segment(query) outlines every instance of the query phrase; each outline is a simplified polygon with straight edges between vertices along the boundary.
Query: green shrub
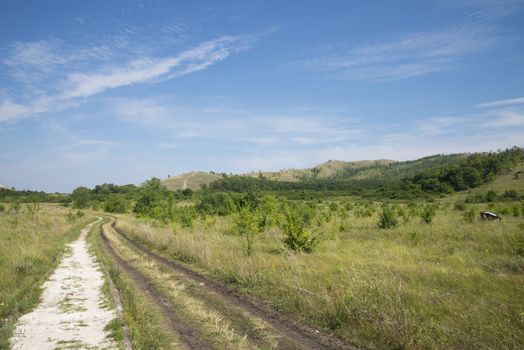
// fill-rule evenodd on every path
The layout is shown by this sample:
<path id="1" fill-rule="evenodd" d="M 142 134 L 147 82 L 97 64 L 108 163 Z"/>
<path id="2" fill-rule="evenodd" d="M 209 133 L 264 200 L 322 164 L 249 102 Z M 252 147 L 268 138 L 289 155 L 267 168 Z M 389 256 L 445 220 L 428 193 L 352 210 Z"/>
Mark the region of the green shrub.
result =
<path id="1" fill-rule="evenodd" d="M 256 237 L 260 231 L 259 220 L 256 213 L 248 207 L 242 207 L 234 220 L 236 232 L 245 239 L 246 255 L 251 256 L 252 254 L 252 248 L 254 241 Z"/>
<path id="2" fill-rule="evenodd" d="M 476 209 L 474 206 L 463 212 L 463 218 L 464 222 L 469 223 L 473 223 L 474 221 L 476 210 Z"/>
<path id="3" fill-rule="evenodd" d="M 117 195 L 113 195 L 108 197 L 104 204 L 104 211 L 111 213 L 126 213 L 128 210 L 130 205 L 128 201 L 122 196 Z"/>
<path id="4" fill-rule="evenodd" d="M 392 228 L 398 225 L 398 220 L 396 215 L 394 211 L 390 206 L 386 205 L 382 206 L 382 211 L 379 215 L 379 220 L 377 224 L 378 227 L 383 229 L 387 229 Z"/>
<path id="5" fill-rule="evenodd" d="M 427 224 L 431 224 L 436 214 L 436 210 L 434 205 L 428 204 L 426 204 L 423 208 L 421 214 L 422 221 Z"/>
<path id="6" fill-rule="evenodd" d="M 281 223 L 281 228 L 285 236 L 283 243 L 292 250 L 309 252 L 313 251 L 318 243 L 318 239 L 305 230 L 304 226 L 304 222 L 300 215 L 294 210 L 287 206 L 284 209 L 284 219 Z"/>
<path id="7" fill-rule="evenodd" d="M 466 204 L 463 202 L 456 202 L 454 205 L 454 209 L 459 211 L 463 211 L 466 210 Z"/>

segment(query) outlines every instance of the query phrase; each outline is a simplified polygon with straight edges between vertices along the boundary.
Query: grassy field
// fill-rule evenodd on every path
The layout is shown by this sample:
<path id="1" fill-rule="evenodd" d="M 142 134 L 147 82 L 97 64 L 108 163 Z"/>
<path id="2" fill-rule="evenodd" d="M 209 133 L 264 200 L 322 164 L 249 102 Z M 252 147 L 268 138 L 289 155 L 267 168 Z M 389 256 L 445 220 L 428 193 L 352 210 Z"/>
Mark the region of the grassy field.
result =
<path id="1" fill-rule="evenodd" d="M 66 243 L 76 238 L 81 228 L 94 219 L 93 215 L 88 212 L 82 213 L 54 205 L 31 205 L 2 205 L 4 209 L 0 214 L 0 318 L 2 322 L 0 334 L 0 349 L 8 349 L 8 339 L 13 329 L 16 319 L 33 308 L 38 302 L 41 291 L 40 287 L 48 276 L 58 264 Z"/>
<path id="2" fill-rule="evenodd" d="M 467 205 L 465 210 L 455 210 L 451 204 L 441 204 L 432 223 L 423 223 L 420 217 L 421 205 L 400 205 L 394 209 L 405 213 L 398 226 L 390 229 L 377 229 L 379 204 L 355 204 L 347 210 L 341 205 L 329 214 L 328 205 L 324 209 L 325 215 L 318 216 L 308 228 L 320 237 L 321 242 L 313 254 L 290 252 L 282 243 L 282 233 L 278 227 L 269 228 L 255 239 L 252 256 L 245 255 L 245 240 L 234 233 L 232 217 L 210 217 L 193 223 L 193 228 L 175 227 L 128 216 L 120 216 L 117 227 L 166 256 L 186 263 L 264 300 L 280 310 L 314 326 L 325 328 L 357 343 L 371 348 L 410 349 L 430 348 L 463 349 L 524 348 L 524 223 L 521 204 L 503 203 L 494 208 L 506 213 L 502 222 L 480 222 L 478 212 L 489 208 L 483 205 Z M 473 219 L 467 215 L 468 211 L 474 213 Z"/>

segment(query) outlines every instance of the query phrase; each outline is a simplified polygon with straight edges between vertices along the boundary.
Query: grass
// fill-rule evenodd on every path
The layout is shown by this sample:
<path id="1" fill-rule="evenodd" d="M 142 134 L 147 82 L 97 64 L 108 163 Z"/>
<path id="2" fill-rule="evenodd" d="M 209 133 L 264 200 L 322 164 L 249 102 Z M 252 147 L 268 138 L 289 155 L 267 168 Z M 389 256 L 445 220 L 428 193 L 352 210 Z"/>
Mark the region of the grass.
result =
<path id="1" fill-rule="evenodd" d="M 23 206 L 17 211 L 12 209 L 11 205 L 6 205 L 8 211 L 0 214 L 0 320 L 2 324 L 0 331 L 0 349 L 7 349 L 9 345 L 8 340 L 12 333 L 16 320 L 20 315 L 28 312 L 37 305 L 41 292 L 41 285 L 58 264 L 65 248 L 65 244 L 78 236 L 80 229 L 93 220 L 93 216 L 89 214 L 83 216 L 69 215 L 71 210 L 53 205 L 41 205 Z"/>
<path id="2" fill-rule="evenodd" d="M 367 216 L 358 213 L 366 212 L 357 205 L 350 211 L 338 211 L 325 221 L 310 228 L 321 237 L 321 242 L 314 254 L 294 253 L 283 247 L 281 230 L 272 228 L 262 233 L 254 244 L 252 256 L 246 256 L 243 239 L 233 234 L 231 217 L 219 218 L 211 223 L 196 222 L 191 229 L 177 228 L 127 216 L 119 217 L 118 226 L 136 239 L 150 246 L 165 256 L 185 262 L 270 303 L 276 308 L 314 326 L 325 328 L 343 337 L 370 348 L 411 349 L 427 348 L 459 349 L 524 348 L 524 217 L 505 216 L 501 223 L 482 222 L 477 218 L 467 224 L 462 211 L 454 210 L 450 204 L 442 204 L 438 210 L 432 224 L 423 224 L 419 216 L 404 221 L 400 219 L 397 228 L 378 229 L 378 206 Z M 481 204 L 473 210 L 486 210 Z"/>
<path id="3" fill-rule="evenodd" d="M 195 190 L 200 189 L 201 185 L 206 184 L 206 185 L 218 179 L 222 179 L 222 175 L 203 172 L 191 172 L 171 177 L 162 181 L 162 184 L 168 189 L 173 190 L 189 188 Z"/>
<path id="4" fill-rule="evenodd" d="M 179 316 L 209 344 L 214 348 L 221 349 L 244 349 L 253 348 L 243 333 L 256 333 L 256 337 L 265 343 L 266 348 L 270 349 L 275 340 L 267 331 L 268 326 L 261 321 L 227 310 L 221 308 L 220 302 L 200 291 L 194 283 L 186 280 L 183 276 L 168 270 L 163 266 L 149 259 L 127 246 L 125 242 L 110 231 L 107 235 L 117 249 L 119 254 L 150 281 L 160 293 L 169 300 Z"/>
<path id="5" fill-rule="evenodd" d="M 104 250 L 100 236 L 97 231 L 92 231 L 86 240 L 90 243 L 92 251 L 96 256 L 98 261 L 108 273 L 118 291 L 119 291 L 124 315 L 124 321 L 128 328 L 131 344 L 133 349 L 169 349 L 176 348 L 176 341 L 167 329 L 165 324 L 163 324 L 161 315 L 155 309 L 148 297 L 138 292 L 132 281 L 128 278 L 116 267 L 114 263 Z M 121 340 L 123 336 L 121 328 L 122 324 L 120 320 L 114 320 L 105 328 L 110 334 L 122 346 Z"/>

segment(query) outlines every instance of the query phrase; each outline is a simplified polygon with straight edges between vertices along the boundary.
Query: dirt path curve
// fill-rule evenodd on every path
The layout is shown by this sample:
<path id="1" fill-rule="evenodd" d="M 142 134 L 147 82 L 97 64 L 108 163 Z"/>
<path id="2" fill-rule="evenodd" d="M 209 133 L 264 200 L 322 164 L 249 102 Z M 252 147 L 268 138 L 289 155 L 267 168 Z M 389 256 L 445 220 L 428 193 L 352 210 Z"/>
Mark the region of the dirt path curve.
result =
<path id="1" fill-rule="evenodd" d="M 104 307 L 104 300 L 101 289 L 104 283 L 103 273 L 99 271 L 94 258 L 88 250 L 85 238 L 92 226 L 102 220 L 100 219 L 83 228 L 78 239 L 68 245 L 70 249 L 48 281 L 44 282 L 41 303 L 36 309 L 20 318 L 11 340 L 12 350 L 18 350 L 25 349 L 32 350 L 59 349 L 64 348 L 87 349 L 117 349 L 116 344 L 108 338 L 104 328 L 116 315 L 115 311 Z"/>
<path id="2" fill-rule="evenodd" d="M 294 348 L 324 350 L 339 350 L 348 349 L 357 350 L 361 348 L 351 343 L 342 340 L 318 330 L 312 329 L 304 325 L 299 324 L 270 308 L 251 298 L 237 292 L 218 282 L 191 270 L 171 260 L 169 260 L 153 252 L 141 244 L 129 238 L 126 234 L 116 227 L 116 222 L 114 221 L 110 224 L 114 230 L 131 245 L 154 260 L 172 270 L 182 274 L 187 278 L 196 282 L 202 289 L 219 296 L 227 303 L 235 307 L 237 307 L 263 320 L 272 326 L 275 331 L 279 334 L 285 348 Z"/>

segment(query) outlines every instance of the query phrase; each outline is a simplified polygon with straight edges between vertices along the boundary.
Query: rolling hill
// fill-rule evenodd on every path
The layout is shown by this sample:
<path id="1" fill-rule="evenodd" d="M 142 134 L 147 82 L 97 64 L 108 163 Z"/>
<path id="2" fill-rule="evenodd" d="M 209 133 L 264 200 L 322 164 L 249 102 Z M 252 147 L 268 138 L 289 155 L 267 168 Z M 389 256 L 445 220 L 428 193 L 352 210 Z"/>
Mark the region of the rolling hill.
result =
<path id="1" fill-rule="evenodd" d="M 194 190 L 198 189 L 204 184 L 208 184 L 223 177 L 219 174 L 208 172 L 194 171 L 186 173 L 170 177 L 170 178 L 162 180 L 162 185 L 171 190 L 182 190 L 188 188 Z"/>

